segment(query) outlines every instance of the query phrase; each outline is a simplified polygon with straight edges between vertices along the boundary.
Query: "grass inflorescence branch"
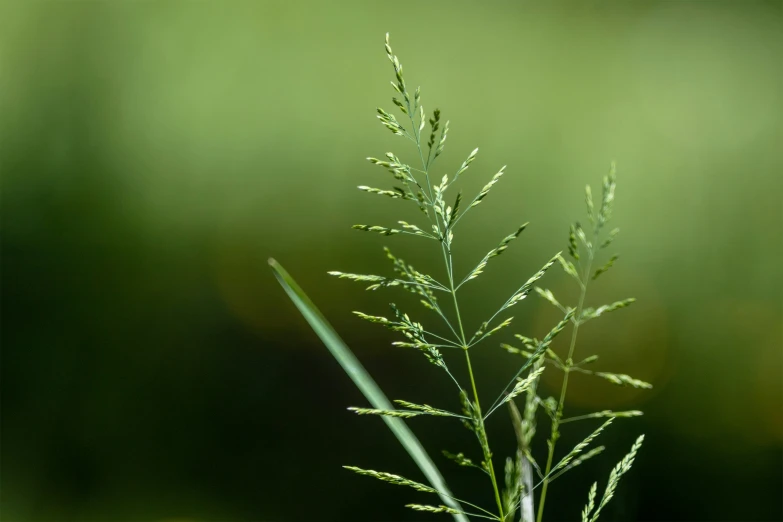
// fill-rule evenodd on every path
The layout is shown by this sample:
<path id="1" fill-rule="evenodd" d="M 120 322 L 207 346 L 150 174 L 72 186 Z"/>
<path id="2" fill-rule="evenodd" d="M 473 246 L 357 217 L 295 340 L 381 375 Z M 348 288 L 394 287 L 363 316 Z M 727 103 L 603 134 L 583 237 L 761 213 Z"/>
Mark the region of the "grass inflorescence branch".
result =
<path id="1" fill-rule="evenodd" d="M 609 271 L 619 258 L 614 254 L 593 272 L 593 264 L 599 251 L 611 245 L 618 232 L 602 233 L 611 217 L 616 181 L 614 164 L 604 180 L 599 205 L 594 204 L 591 188 L 587 185 L 585 195 L 590 231 L 576 221 L 569 229 L 567 248 L 570 260 L 558 252 L 530 277 L 491 315 L 471 330 L 462 315 L 457 291 L 483 274 L 491 259 L 504 253 L 529 225 L 525 223 L 503 238 L 466 274 L 458 276 L 454 269 L 455 228 L 470 210 L 480 205 L 506 174 L 506 165 L 497 170 L 472 199 L 466 199 L 455 186 L 477 161 L 479 148 L 471 150 L 453 174 L 434 175 L 431 168 L 444 152 L 450 126 L 437 108 L 429 115 L 422 104 L 421 88 L 410 90 L 399 58 L 394 54 L 387 34 L 384 49 L 394 71 L 392 104 L 400 116 L 379 107 L 376 114 L 381 124 L 395 135 L 403 137 L 414 145 L 411 162 L 394 152 L 366 159 L 390 172 L 395 184 L 390 187 L 358 186 L 363 193 L 414 203 L 417 213 L 391 227 L 380 225 L 354 225 L 354 229 L 386 236 L 416 236 L 439 243 L 432 253 L 443 260 L 442 272 L 438 277 L 420 272 L 385 248 L 386 257 L 392 262 L 393 276 L 332 271 L 334 277 L 368 284 L 368 291 L 398 287 L 417 296 L 424 308 L 436 312 L 448 330 L 437 334 L 391 303 L 392 315 L 386 316 L 354 312 L 359 318 L 385 327 L 402 336 L 393 346 L 421 351 L 428 361 L 441 369 L 457 387 L 461 413 L 401 400 L 379 407 L 349 407 L 355 413 L 399 420 L 425 416 L 458 418 L 475 436 L 481 458 L 475 461 L 460 453 L 443 452 L 444 456 L 461 467 L 475 468 L 487 475 L 495 505 L 491 510 L 452 496 L 443 485 L 437 488 L 390 473 L 345 466 L 351 471 L 389 483 L 439 495 L 447 505 L 407 504 L 409 508 L 420 512 L 449 514 L 462 522 L 474 517 L 506 522 L 512 522 L 519 511 L 520 522 L 542 522 L 549 484 L 564 473 L 600 454 L 605 447 L 588 448 L 595 438 L 617 418 L 641 415 L 637 410 L 618 412 L 609 410 L 563 418 L 569 375 L 575 371 L 596 376 L 618 385 L 647 388 L 652 385 L 626 375 L 583 368 L 598 358 L 592 355 L 575 364 L 573 360 L 579 327 L 585 322 L 630 305 L 635 300 L 627 299 L 594 308 L 585 306 L 588 283 Z M 561 311 L 564 317 L 540 340 L 516 334 L 523 348 L 500 343 L 510 353 L 523 359 L 517 371 L 490 406 L 483 410 L 470 353 L 473 348 L 490 337 L 503 335 L 512 324 L 512 317 L 501 317 L 508 309 L 525 299 L 532 290 Z M 519 446 L 516 456 L 506 458 L 503 477 L 497 473 L 485 421 L 503 405 L 509 407 Z M 641 437 L 628 455 L 612 472 L 606 491 L 596 506 L 597 485 L 592 485 L 582 517 L 583 522 L 594 522 L 613 494 L 620 477 L 629 469 L 641 443 Z M 580 294 L 577 306 L 563 305 L 550 290 L 535 286 L 556 263 L 579 285 Z M 555 463 L 554 457 L 562 423 L 598 418 L 607 420 Z M 545 465 L 540 465 L 533 456 L 531 442 L 537 431 L 537 413 L 540 408 L 552 422 Z M 559 398 L 540 398 L 537 385 L 547 365 L 564 373 Z M 463 351 L 467 382 L 458 380 L 446 364 L 446 354 Z M 567 355 L 558 355 L 553 343 L 570 325 L 572 329 Z M 537 516 L 534 521 L 534 491 L 541 486 Z M 516 401 L 525 401 L 522 413 L 516 405 Z M 459 505 L 469 506 L 471 511 L 464 511 Z"/>

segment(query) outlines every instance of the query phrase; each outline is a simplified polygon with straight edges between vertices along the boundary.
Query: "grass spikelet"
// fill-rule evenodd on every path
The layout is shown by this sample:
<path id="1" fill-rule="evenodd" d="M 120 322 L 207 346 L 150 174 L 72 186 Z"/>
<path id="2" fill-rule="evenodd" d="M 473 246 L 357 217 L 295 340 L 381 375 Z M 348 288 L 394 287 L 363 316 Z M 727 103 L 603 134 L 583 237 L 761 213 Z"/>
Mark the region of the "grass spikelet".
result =
<path id="1" fill-rule="evenodd" d="M 395 105 L 400 109 L 403 114 L 408 115 L 408 113 L 407 109 L 403 103 L 399 101 L 396 97 L 393 97 L 392 100 Z"/>
<path id="2" fill-rule="evenodd" d="M 553 293 L 548 289 L 543 289 L 539 287 L 535 287 L 534 290 L 542 297 L 565 313 L 566 309 L 555 297 Z"/>
<path id="3" fill-rule="evenodd" d="M 574 316 L 576 309 L 569 309 L 564 318 L 544 337 L 540 344 L 545 347 L 548 347 L 556 336 L 565 329 L 565 328 Z"/>
<path id="4" fill-rule="evenodd" d="M 565 272 L 567 274 L 577 280 L 581 285 L 581 278 L 576 268 L 573 263 L 565 259 L 561 256 L 557 256 L 557 260 Z"/>
<path id="5" fill-rule="evenodd" d="M 591 487 L 589 493 L 588 498 L 588 502 L 582 512 L 582 522 L 589 522 L 589 516 L 593 510 L 595 506 L 595 499 L 597 491 L 597 482 L 594 482 Z"/>
<path id="6" fill-rule="evenodd" d="M 427 274 L 423 274 L 418 271 L 412 266 L 401 259 L 394 256 L 388 247 L 384 247 L 384 251 L 388 259 L 392 260 L 394 267 L 394 271 L 407 281 L 402 283 L 406 285 L 428 299 L 434 302 L 435 298 L 432 290 L 449 291 L 443 285 Z M 403 227 L 408 224 L 403 222 Z"/>
<path id="7" fill-rule="evenodd" d="M 576 445 L 551 471 L 551 473 L 563 468 L 566 466 L 577 456 L 606 428 L 614 421 L 614 418 L 610 418 L 581 442 Z"/>
<path id="8" fill-rule="evenodd" d="M 453 208 L 449 206 L 446 210 L 445 217 L 447 224 L 447 228 L 451 228 L 454 224 L 457 217 L 462 197 L 462 192 L 460 191 L 457 195 Z"/>
<path id="9" fill-rule="evenodd" d="M 472 419 L 475 417 L 474 412 L 474 405 L 470 400 L 465 390 L 461 389 L 459 394 L 459 398 L 462 409 L 463 415 L 467 418 Z M 473 431 L 475 428 L 473 422 L 464 419 L 463 424 L 468 430 Z"/>
<path id="10" fill-rule="evenodd" d="M 417 511 L 435 513 L 440 513 L 457 514 L 462 512 L 449 507 L 443 505 L 439 506 L 435 506 L 415 504 L 408 504 L 404 506 Z"/>
<path id="11" fill-rule="evenodd" d="M 445 147 L 445 143 L 448 135 L 449 127 L 449 121 L 447 120 L 445 124 L 441 133 L 441 137 L 440 138 L 434 154 L 433 160 L 442 154 Z"/>
<path id="12" fill-rule="evenodd" d="M 531 350 L 520 349 L 505 343 L 501 343 L 500 347 L 506 350 L 508 353 L 520 355 L 526 359 L 535 358 L 535 347 Z M 554 352 L 550 349 L 546 349 L 545 352 L 546 357 L 542 358 L 562 369 L 562 363 Z"/>
<path id="13" fill-rule="evenodd" d="M 576 241 L 576 229 L 575 225 L 571 225 L 570 228 L 568 249 L 570 254 L 574 259 L 578 261 L 579 259 L 578 249 Z"/>
<path id="14" fill-rule="evenodd" d="M 422 412 L 399 410 L 386 410 L 366 408 L 350 407 L 347 409 L 356 413 L 359 415 L 375 415 L 402 418 L 411 418 L 425 414 Z"/>
<path id="15" fill-rule="evenodd" d="M 506 520 L 511 521 L 513 519 L 517 504 L 520 498 L 522 491 L 522 487 L 520 482 L 521 472 L 519 460 L 508 457 L 505 464 L 505 487 L 503 493 L 503 504 L 505 508 L 506 516 Z"/>
<path id="16" fill-rule="evenodd" d="M 386 236 L 402 233 L 400 230 L 379 226 L 357 225 L 353 225 L 352 228 L 358 230 L 379 233 Z"/>
<path id="17" fill-rule="evenodd" d="M 406 280 L 390 278 L 369 274 L 361 274 L 345 273 L 337 271 L 331 271 L 327 274 L 343 279 L 347 279 L 358 282 L 371 282 L 372 284 L 365 289 L 370 290 L 374 290 L 387 287 L 400 286 L 410 291 L 427 295 L 431 295 L 431 290 L 443 290 L 442 286 L 436 281 L 419 274 L 410 268 L 408 271 L 403 273 Z"/>
<path id="18" fill-rule="evenodd" d="M 607 262 L 607 263 L 598 269 L 596 271 L 592 277 L 593 280 L 597 279 L 600 275 L 607 271 L 612 267 L 614 263 L 619 257 L 619 255 L 615 254 Z"/>
<path id="19" fill-rule="evenodd" d="M 602 372 L 595 372 L 595 375 L 603 378 L 614 384 L 622 386 L 630 386 L 635 388 L 648 389 L 652 389 L 652 384 L 633 378 L 628 375 Z"/>
<path id="20" fill-rule="evenodd" d="M 436 134 L 439 128 L 440 122 L 440 110 L 436 108 L 433 112 L 433 114 L 429 121 L 431 129 L 430 137 L 427 144 L 430 150 L 430 154 L 436 139 Z"/>
<path id="21" fill-rule="evenodd" d="M 575 364 L 575 366 L 579 366 L 592 363 L 598 360 L 600 356 L 596 355 L 592 355 L 585 358 L 579 362 Z"/>
<path id="22" fill-rule="evenodd" d="M 604 248 L 608 246 L 612 243 L 619 232 L 619 228 L 615 228 L 610 232 L 605 240 L 600 246 L 600 248 Z"/>
<path id="23" fill-rule="evenodd" d="M 443 450 L 442 453 L 445 457 L 454 462 L 458 465 L 464 467 L 478 467 L 472 460 L 468 458 L 461 452 L 456 454 Z"/>
<path id="24" fill-rule="evenodd" d="M 552 480 L 554 480 L 565 472 L 570 470 L 580 465 L 586 461 L 602 453 L 606 449 L 605 446 L 599 446 L 584 454 L 579 456 L 572 461 L 567 465 L 559 472 L 553 475 Z"/>
<path id="25" fill-rule="evenodd" d="M 423 236 L 428 238 L 437 240 L 437 237 L 422 230 L 417 226 L 406 222 L 401 220 L 397 222 L 403 227 L 403 231 L 413 235 Z"/>
<path id="26" fill-rule="evenodd" d="M 343 466 L 344 469 L 347 469 L 361 475 L 367 476 L 396 485 L 411 487 L 417 491 L 429 493 L 437 493 L 437 490 L 431 487 L 409 479 L 394 474 L 364 469 L 353 466 Z"/>
<path id="27" fill-rule="evenodd" d="M 473 339 L 478 339 L 477 341 L 469 343 L 472 345 L 479 342 L 511 324 L 513 317 L 509 317 L 502 322 L 500 324 L 489 331 L 485 332 L 485 330 L 488 326 L 488 322 L 484 322 L 477 332 L 474 334 Z"/>
<path id="28" fill-rule="evenodd" d="M 510 234 L 503 239 L 497 247 L 489 251 L 479 263 L 457 287 L 457 290 L 466 282 L 476 278 L 482 273 L 488 262 L 492 258 L 500 255 L 507 249 L 509 244 L 515 239 L 524 231 L 528 224 L 529 223 L 523 223 L 514 233 Z"/>
<path id="29" fill-rule="evenodd" d="M 638 410 L 633 410 L 617 412 L 610 410 L 604 410 L 588 414 L 569 418 L 561 420 L 561 424 L 574 421 L 596 418 L 618 417 L 623 418 L 628 418 L 642 416 L 644 413 Z"/>
<path id="30" fill-rule="evenodd" d="M 367 186 L 358 186 L 357 189 L 373 194 L 382 195 L 396 199 L 407 199 L 410 197 L 402 190 L 385 190 Z"/>
<path id="31" fill-rule="evenodd" d="M 386 33 L 385 49 L 388 58 L 393 65 L 397 81 L 397 85 L 392 84 L 396 91 L 404 96 L 406 102 L 410 102 L 403 76 L 403 69 L 396 55 L 394 55 L 390 45 L 389 37 L 389 33 Z"/>
<path id="32" fill-rule="evenodd" d="M 393 409 L 395 410 L 364 408 L 350 407 L 347 409 L 361 415 L 376 415 L 397 417 L 404 418 L 409 418 L 424 415 L 443 417 L 451 417 L 464 418 L 463 416 L 450 412 L 432 407 L 428 405 L 421 405 L 401 400 L 395 400 L 394 402 L 408 409 L 405 410 Z"/>
<path id="33" fill-rule="evenodd" d="M 420 348 L 423 353 L 429 362 L 434 365 L 442 368 L 447 371 L 446 363 L 438 349 L 432 345 L 428 345 L 428 346 Z"/>
<path id="34" fill-rule="evenodd" d="M 385 127 L 389 129 L 393 134 L 401 136 L 407 136 L 408 134 L 406 130 L 397 120 L 394 115 L 387 112 L 381 108 L 377 108 L 378 115 L 377 117 Z"/>
<path id="35" fill-rule="evenodd" d="M 388 325 L 392 323 L 386 318 L 381 316 L 374 316 L 368 315 L 358 311 L 352 312 L 359 317 L 372 323 Z"/>
<path id="36" fill-rule="evenodd" d="M 491 189 L 499 180 L 504 173 L 506 166 L 504 165 L 481 190 L 477 196 L 474 199 L 470 206 L 470 208 L 474 207 L 480 204 L 481 202 L 487 195 Z"/>
<path id="37" fill-rule="evenodd" d="M 574 229 L 576 235 L 587 250 L 590 251 L 592 250 L 592 243 L 588 239 L 584 230 L 581 226 L 579 222 L 575 222 Z"/>
<path id="38" fill-rule="evenodd" d="M 590 308 L 585 308 L 579 320 L 583 322 L 587 320 L 597 318 L 603 314 L 627 307 L 636 301 L 635 297 L 615 302 L 608 305 L 603 305 L 596 309 Z"/>
<path id="39" fill-rule="evenodd" d="M 600 230 L 611 217 L 615 193 L 616 183 L 616 164 L 612 161 L 609 174 L 603 178 L 603 186 L 602 203 L 600 208 L 596 227 L 596 231 Z"/>
<path id="40" fill-rule="evenodd" d="M 462 164 L 455 175 L 454 180 L 455 182 L 461 174 L 468 169 L 470 165 L 474 160 L 477 154 L 479 149 L 475 148 L 469 155 L 465 161 Z"/>
<path id="41" fill-rule="evenodd" d="M 514 305 L 526 297 L 534 284 L 545 275 L 546 271 L 560 258 L 560 253 L 559 253 L 549 261 L 535 274 L 531 277 L 518 289 L 501 309 L 504 310 Z"/>
<path id="42" fill-rule="evenodd" d="M 587 210 L 588 217 L 591 223 L 591 224 L 595 224 L 594 206 L 591 188 L 589 184 L 585 188 L 585 199 Z"/>
<path id="43" fill-rule="evenodd" d="M 423 353 L 430 363 L 440 367 L 448 373 L 448 369 L 438 347 L 441 346 L 427 342 L 424 329 L 420 323 L 412 321 L 407 314 L 401 312 L 393 302 L 390 306 L 395 315 L 398 320 L 397 322 L 390 322 L 387 326 L 394 331 L 401 332 L 408 341 L 401 341 L 393 342 L 392 345 L 407 348 L 414 348 L 419 350 Z"/>
<path id="44" fill-rule="evenodd" d="M 504 399 L 503 403 L 508 402 L 512 400 L 519 395 L 527 391 L 539 377 L 546 367 L 541 367 L 533 371 L 524 379 L 518 379 L 517 383 L 508 395 Z"/>
<path id="45" fill-rule="evenodd" d="M 371 163 L 383 167 L 392 174 L 395 179 L 402 182 L 416 184 L 415 179 L 411 174 L 409 166 L 400 162 L 400 160 L 392 153 L 387 153 L 387 161 L 382 160 L 372 157 L 365 158 Z"/>
<path id="46" fill-rule="evenodd" d="M 387 278 L 381 276 L 368 274 L 361 274 L 345 273 L 337 271 L 331 271 L 327 274 L 338 277 L 340 279 L 348 279 L 353 281 L 362 282 L 371 282 L 376 284 L 372 285 L 367 289 L 375 289 L 372 287 L 378 287 L 378 283 L 386 282 Z"/>
<path id="47" fill-rule="evenodd" d="M 595 512 L 590 519 L 590 522 L 595 522 L 598 518 L 602 509 L 612 498 L 618 483 L 622 476 L 629 471 L 634 461 L 636 455 L 642 444 L 644 439 L 644 435 L 640 435 L 633 445 L 629 453 L 613 469 L 610 474 L 609 480 L 601 501 Z"/>
<path id="48" fill-rule="evenodd" d="M 409 402 L 404 400 L 394 400 L 394 402 L 404 407 L 415 411 L 419 411 L 425 414 L 436 416 L 440 416 L 461 417 L 460 415 L 450 412 L 432 407 L 426 404 L 422 405 L 414 403 Z"/>

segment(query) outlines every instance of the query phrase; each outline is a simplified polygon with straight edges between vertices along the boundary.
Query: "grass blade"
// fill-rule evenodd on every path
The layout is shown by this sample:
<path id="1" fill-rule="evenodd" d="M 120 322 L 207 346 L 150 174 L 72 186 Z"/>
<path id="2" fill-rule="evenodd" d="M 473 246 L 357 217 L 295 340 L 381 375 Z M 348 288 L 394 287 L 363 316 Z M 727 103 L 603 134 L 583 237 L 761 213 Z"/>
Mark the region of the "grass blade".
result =
<path id="1" fill-rule="evenodd" d="M 344 370 L 353 381 L 374 408 L 384 410 L 394 409 L 392 404 L 351 351 L 304 292 L 282 266 L 271 258 L 269 262 L 277 279 L 295 305 Z M 462 511 L 461 506 L 450 497 L 450 493 L 441 474 L 414 434 L 400 418 L 382 416 L 384 421 L 419 467 L 429 482 L 439 493 L 444 504 L 456 510 Z M 454 520 L 458 522 L 469 522 L 463 514 L 453 513 Z"/>

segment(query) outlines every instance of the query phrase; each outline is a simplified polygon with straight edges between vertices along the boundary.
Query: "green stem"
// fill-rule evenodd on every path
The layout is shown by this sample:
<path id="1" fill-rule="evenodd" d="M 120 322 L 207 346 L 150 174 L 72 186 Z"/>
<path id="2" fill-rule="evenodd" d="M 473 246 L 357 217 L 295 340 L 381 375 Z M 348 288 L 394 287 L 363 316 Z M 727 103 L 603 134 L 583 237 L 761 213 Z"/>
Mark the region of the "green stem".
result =
<path id="1" fill-rule="evenodd" d="M 460 313 L 456 295 L 453 283 L 453 279 L 450 275 L 451 285 L 451 291 L 453 299 L 457 321 L 459 326 L 462 344 L 462 347 L 467 351 L 467 345 Z"/>
<path id="2" fill-rule="evenodd" d="M 449 228 L 444 216 L 440 216 L 443 225 L 442 232 L 438 218 L 438 214 L 432 210 L 435 215 L 435 223 L 441 235 L 441 246 L 450 286 L 449 290 L 452 295 L 456 318 L 458 323 L 460 336 L 459 340 L 465 352 L 467 366 L 471 383 L 476 411 L 476 417 L 479 421 L 476 427 L 479 431 L 478 435 L 491 480 L 495 497 L 499 511 L 499 520 L 505 520 L 503 506 L 492 460 L 492 454 L 490 449 L 482 415 L 474 376 L 468 350 L 468 345 L 465 335 L 454 284 L 452 256 L 449 245 L 448 250 L 445 243 Z M 408 109 L 416 142 L 430 194 L 431 206 L 433 201 L 427 163 L 424 159 L 420 139 L 420 132 L 416 132 L 416 126 L 410 104 L 408 100 Z"/>
<path id="3" fill-rule="evenodd" d="M 539 505 L 536 522 L 542 522 L 543 515 L 548 486 L 551 480 L 549 476 L 550 475 L 556 443 L 559 437 L 559 427 L 563 412 L 564 403 L 567 391 L 569 375 L 573 365 L 573 356 L 577 338 L 581 315 L 583 310 L 589 276 L 593 258 L 593 249 L 589 250 L 589 257 L 586 269 L 582 277 L 583 281 L 580 281 L 581 291 L 579 300 L 567 358 L 563 367 L 564 375 L 557 410 L 552 420 L 551 437 L 541 496 L 539 501 Z"/>
<path id="4" fill-rule="evenodd" d="M 483 420 L 475 381 L 468 349 L 467 346 L 464 350 L 475 403 L 476 412 L 476 418 L 481 419 L 477 427 L 480 431 L 479 437 L 492 484 L 496 502 L 499 510 L 499 519 L 503 521 L 505 517 L 502 503 L 492 460 L 492 454 L 489 445 Z"/>
<path id="5" fill-rule="evenodd" d="M 459 327 L 473 394 L 476 411 L 475 412 L 476 417 L 479 421 L 476 427 L 480 431 L 479 438 L 493 488 L 495 498 L 499 511 L 499 519 L 504 520 L 504 512 L 493 464 L 492 459 L 492 455 L 489 445 L 480 405 L 477 389 L 469 353 L 469 348 L 467 344 L 465 336 L 454 285 L 453 275 L 450 269 L 450 262 L 451 254 L 443 247 L 444 258 L 449 275 L 449 279 L 457 320 Z"/>
<path id="6" fill-rule="evenodd" d="M 441 244 L 445 263 L 449 277 L 450 291 L 452 295 L 455 311 L 460 333 L 473 393 L 476 417 L 479 421 L 476 427 L 479 431 L 478 436 L 482 449 L 492 484 L 496 502 L 499 510 L 499 520 L 503 520 L 505 517 L 499 489 L 492 460 L 492 454 L 490 448 L 482 414 L 475 380 L 469 353 L 469 347 L 466 339 L 455 289 L 451 259 L 451 253 L 442 242 Z M 444 236 L 449 230 L 444 222 Z"/>

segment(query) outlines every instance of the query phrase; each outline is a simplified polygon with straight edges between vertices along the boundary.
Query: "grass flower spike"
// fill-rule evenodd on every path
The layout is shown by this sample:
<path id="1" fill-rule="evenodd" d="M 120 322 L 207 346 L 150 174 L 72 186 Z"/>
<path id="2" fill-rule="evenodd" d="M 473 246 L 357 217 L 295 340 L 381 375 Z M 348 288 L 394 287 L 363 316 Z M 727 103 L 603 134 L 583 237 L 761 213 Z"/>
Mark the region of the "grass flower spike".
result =
<path id="1" fill-rule="evenodd" d="M 439 327 L 418 319 L 418 314 L 391 303 L 389 314 L 372 315 L 356 310 L 357 318 L 385 327 L 399 335 L 394 347 L 419 351 L 454 387 L 453 399 L 433 401 L 438 407 L 398 399 L 391 403 L 376 388 L 368 389 L 357 375 L 358 362 L 345 355 L 346 347 L 331 348 L 374 407 L 350 407 L 358 415 L 383 417 L 418 462 L 430 481 L 430 485 L 391 473 L 346 466 L 347 470 L 382 481 L 441 497 L 443 504 L 407 504 L 408 508 L 423 513 L 448 514 L 460 522 L 481 518 L 503 522 L 542 522 L 551 484 L 561 475 L 603 453 L 604 447 L 593 444 L 619 418 L 637 417 L 642 412 L 605 410 L 565 418 L 564 414 L 570 373 L 582 372 L 620 386 L 648 388 L 652 385 L 630 376 L 588 367 L 598 359 L 593 354 L 574 363 L 579 327 L 586 322 L 632 305 L 633 298 L 595 307 L 585 306 L 588 284 L 607 275 L 619 259 L 616 254 L 599 263 L 599 254 L 613 243 L 618 231 L 606 232 L 615 198 L 616 176 L 614 165 L 603 181 L 601 199 L 595 204 L 590 186 L 585 189 L 588 229 L 577 222 L 570 225 L 567 244 L 568 259 L 560 252 L 540 260 L 541 268 L 534 274 L 520 277 L 505 300 L 479 318 L 464 317 L 459 289 L 480 277 L 490 267 L 492 259 L 504 253 L 525 231 L 529 223 L 518 225 L 508 233 L 466 273 L 456 273 L 453 246 L 459 239 L 458 226 L 469 212 L 490 198 L 495 187 L 506 176 L 506 166 L 490 166 L 490 175 L 477 195 L 464 197 L 457 184 L 469 172 L 477 176 L 488 167 L 481 164 L 478 148 L 458 152 L 463 159 L 455 172 L 435 176 L 433 167 L 444 153 L 450 126 L 439 109 L 425 111 L 420 87 L 412 89 L 399 58 L 394 54 L 387 33 L 384 51 L 393 68 L 391 109 L 377 108 L 377 120 L 408 148 L 367 160 L 389 173 L 387 187 L 358 186 L 368 197 L 383 196 L 408 209 L 405 219 L 389 223 L 353 225 L 356 230 L 379 234 L 395 242 L 409 235 L 430 242 L 432 255 L 443 266 L 437 274 L 424 274 L 386 248 L 385 257 L 391 265 L 385 275 L 333 271 L 328 273 L 338 278 L 361 283 L 369 290 L 404 290 L 414 294 Z M 494 505 L 483 505 L 453 495 L 418 448 L 405 443 L 411 439 L 402 419 L 415 419 L 425 416 L 456 419 L 475 436 L 475 447 L 452 453 L 444 450 L 442 455 L 460 467 L 471 468 L 484 475 L 487 498 L 494 498 Z M 488 401 L 485 389 L 479 393 L 471 356 L 474 349 L 507 334 L 514 324 L 508 310 L 526 299 L 533 292 L 558 309 L 563 318 L 540 339 L 516 333 L 522 347 L 499 343 L 516 363 L 505 386 L 496 388 Z M 630 468 L 644 438 L 640 436 L 629 453 L 612 471 L 601 499 L 594 483 L 581 516 L 582 522 L 594 522 L 614 495 L 620 479 Z M 500 409 L 509 410 L 519 446 L 515 454 L 501 460 L 495 455 L 485 421 Z M 566 305 L 549 290 L 538 285 L 556 264 L 579 286 L 580 295 L 576 306 Z M 591 429 L 582 441 L 556 460 L 561 428 L 565 423 L 604 421 Z M 563 372 L 559 398 L 540 398 L 539 379 L 544 372 Z M 540 431 L 539 416 L 550 421 L 546 458 L 539 463 L 533 456 L 532 440 Z M 300 307 L 328 345 L 336 342 L 324 319 L 305 304 Z M 288 291 L 291 283 L 286 274 L 279 277 Z M 453 366 L 462 364 L 464 371 L 451 372 Z M 295 302 L 305 300 L 296 293 Z"/>

